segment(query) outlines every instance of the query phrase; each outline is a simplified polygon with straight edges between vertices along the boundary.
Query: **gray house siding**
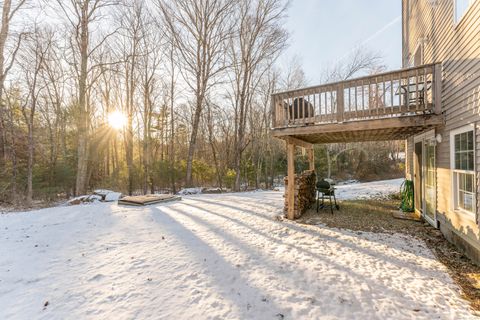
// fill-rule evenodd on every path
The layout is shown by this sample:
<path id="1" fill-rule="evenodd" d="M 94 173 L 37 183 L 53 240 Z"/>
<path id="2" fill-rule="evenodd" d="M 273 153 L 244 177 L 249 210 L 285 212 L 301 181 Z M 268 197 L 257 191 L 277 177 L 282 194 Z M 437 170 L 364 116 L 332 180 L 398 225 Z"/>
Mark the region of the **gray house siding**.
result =
<path id="1" fill-rule="evenodd" d="M 454 20 L 454 0 L 402 0 L 403 37 L 403 63 L 405 67 L 412 61 L 417 49 L 422 50 L 423 63 L 441 62 L 443 70 L 442 79 L 442 110 L 445 115 L 445 126 L 436 129 L 436 133 L 442 134 L 442 142 L 437 144 L 436 154 L 437 176 L 437 218 L 440 223 L 440 227 L 445 236 L 464 250 L 468 255 L 480 262 L 480 234 L 478 224 L 478 215 L 480 207 L 480 98 L 480 0 L 475 1 L 457 24 Z M 459 128 L 472 123 L 475 127 L 476 141 L 476 160 L 475 164 L 476 178 L 476 215 L 471 218 L 452 209 L 452 181 L 450 161 L 450 131 Z M 413 148 L 407 148 L 407 170 L 411 170 Z M 411 145 L 409 140 L 407 146 Z"/>

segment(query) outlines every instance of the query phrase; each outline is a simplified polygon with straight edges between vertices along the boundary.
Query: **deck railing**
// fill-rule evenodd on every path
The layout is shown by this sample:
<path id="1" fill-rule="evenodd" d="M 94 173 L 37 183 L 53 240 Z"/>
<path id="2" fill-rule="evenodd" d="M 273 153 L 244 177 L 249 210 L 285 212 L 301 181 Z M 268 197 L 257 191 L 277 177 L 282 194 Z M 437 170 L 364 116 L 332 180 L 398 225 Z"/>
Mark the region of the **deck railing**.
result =
<path id="1" fill-rule="evenodd" d="M 440 97 L 441 91 L 441 64 L 429 64 L 416 67 L 389 72 L 328 84 L 276 93 L 272 95 L 272 122 L 273 128 L 279 128 L 293 126 L 344 122 L 376 119 L 423 114 L 441 113 Z"/>

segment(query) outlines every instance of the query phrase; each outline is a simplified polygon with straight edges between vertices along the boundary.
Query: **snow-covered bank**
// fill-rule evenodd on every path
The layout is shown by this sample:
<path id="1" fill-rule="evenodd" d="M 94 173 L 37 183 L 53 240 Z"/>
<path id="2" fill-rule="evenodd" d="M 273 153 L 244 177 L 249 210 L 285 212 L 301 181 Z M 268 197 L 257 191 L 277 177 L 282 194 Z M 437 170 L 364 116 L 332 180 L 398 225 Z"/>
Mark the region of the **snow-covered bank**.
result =
<path id="1" fill-rule="evenodd" d="M 438 319 L 473 319 L 466 301 L 460 298 L 458 288 L 424 243 L 406 236 L 351 232 L 343 230 L 301 225 L 275 219 L 282 211 L 283 204 L 282 191 L 187 196 L 180 202 L 138 208 L 126 207 L 105 203 L 86 206 L 62 207 L 0 216 L 0 319 L 80 319 L 91 318 L 114 319 Z"/>
<path id="2" fill-rule="evenodd" d="M 336 195 L 338 199 L 343 200 L 373 199 L 382 198 L 392 194 L 399 193 L 401 185 L 405 179 L 401 178 L 397 179 L 360 183 L 356 183 L 343 185 L 339 185 L 335 186 L 336 190 Z"/>

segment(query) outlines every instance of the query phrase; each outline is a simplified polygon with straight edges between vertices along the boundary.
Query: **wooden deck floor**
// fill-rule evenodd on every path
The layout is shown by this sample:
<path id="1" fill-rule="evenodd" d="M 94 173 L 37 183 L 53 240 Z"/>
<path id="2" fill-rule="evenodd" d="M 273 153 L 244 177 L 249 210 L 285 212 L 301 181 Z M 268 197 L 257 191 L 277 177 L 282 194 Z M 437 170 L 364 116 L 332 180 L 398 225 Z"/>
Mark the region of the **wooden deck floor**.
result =
<path id="1" fill-rule="evenodd" d="M 279 138 L 292 137 L 312 144 L 323 143 L 353 142 L 368 141 L 376 141 L 401 140 L 411 136 L 444 124 L 444 119 L 443 115 L 430 114 L 432 115 L 422 115 L 380 119 L 370 120 L 354 121 L 341 123 L 323 124 L 315 124 L 291 127 L 277 128 L 272 130 L 273 136 Z"/>

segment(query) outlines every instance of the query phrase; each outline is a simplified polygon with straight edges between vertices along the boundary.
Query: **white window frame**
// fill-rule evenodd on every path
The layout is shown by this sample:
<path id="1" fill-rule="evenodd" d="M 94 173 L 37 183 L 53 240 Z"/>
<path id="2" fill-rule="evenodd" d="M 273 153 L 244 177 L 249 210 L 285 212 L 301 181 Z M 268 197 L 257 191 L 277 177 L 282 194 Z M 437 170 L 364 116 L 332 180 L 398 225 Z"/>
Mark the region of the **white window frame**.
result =
<path id="1" fill-rule="evenodd" d="M 477 187 L 476 176 L 476 135 L 475 128 L 474 124 L 470 124 L 450 131 L 450 160 L 451 182 L 451 207 L 452 211 L 462 213 L 466 216 L 475 220 L 477 207 L 476 198 Z M 474 160 L 473 167 L 474 165 L 473 171 L 468 171 L 463 170 L 455 169 L 455 136 L 469 131 L 473 131 L 473 152 Z M 458 207 L 458 189 L 456 188 L 457 184 L 455 181 L 457 176 L 456 173 L 467 173 L 471 174 L 473 172 L 473 198 L 472 211 L 469 211 L 462 208 Z"/>
<path id="2" fill-rule="evenodd" d="M 457 18 L 457 1 L 459 0 L 453 0 L 453 6 L 454 10 L 453 11 L 453 15 L 454 27 L 456 27 L 462 21 L 466 14 L 471 8 L 473 4 L 476 0 L 471 0 L 468 5 L 464 12 L 463 11 L 462 15 Z"/>

